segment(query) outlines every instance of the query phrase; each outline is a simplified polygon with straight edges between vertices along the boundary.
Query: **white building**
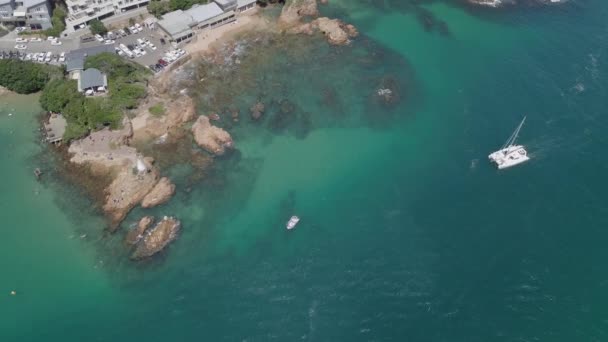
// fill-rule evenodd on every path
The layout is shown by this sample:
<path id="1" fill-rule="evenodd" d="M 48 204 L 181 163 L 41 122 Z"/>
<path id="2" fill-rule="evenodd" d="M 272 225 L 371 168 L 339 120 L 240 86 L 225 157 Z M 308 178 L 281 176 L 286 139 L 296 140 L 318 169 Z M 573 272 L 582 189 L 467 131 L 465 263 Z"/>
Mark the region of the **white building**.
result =
<path id="1" fill-rule="evenodd" d="M 202 5 L 196 5 L 185 11 L 178 10 L 163 15 L 162 20 L 158 21 L 157 26 L 165 38 L 172 42 L 177 43 L 186 42 L 192 39 L 196 31 L 204 30 L 210 28 L 214 28 L 232 22 L 236 20 L 236 14 L 255 7 L 256 0 L 213 0 L 215 1 Z"/>
<path id="2" fill-rule="evenodd" d="M 149 0 L 65 0 L 68 11 L 68 15 L 66 19 L 66 28 L 70 31 L 74 31 L 80 29 L 85 28 L 91 20 L 97 19 L 101 20 L 123 12 L 141 7 L 147 6 Z"/>
<path id="3" fill-rule="evenodd" d="M 32 30 L 43 29 L 47 29 L 52 27 L 51 20 L 51 6 L 48 0 L 0 0 L 0 22 L 17 26 L 29 26 Z"/>

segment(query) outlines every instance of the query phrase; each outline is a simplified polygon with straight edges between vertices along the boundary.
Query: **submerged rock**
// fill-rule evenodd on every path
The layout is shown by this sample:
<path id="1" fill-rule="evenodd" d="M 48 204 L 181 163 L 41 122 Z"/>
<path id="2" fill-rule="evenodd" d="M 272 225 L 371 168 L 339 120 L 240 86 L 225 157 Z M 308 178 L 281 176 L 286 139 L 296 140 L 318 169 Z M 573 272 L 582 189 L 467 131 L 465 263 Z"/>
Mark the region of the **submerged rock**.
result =
<path id="1" fill-rule="evenodd" d="M 195 140 L 198 145 L 210 153 L 216 155 L 223 155 L 227 149 L 233 147 L 233 141 L 229 133 L 221 128 L 211 125 L 207 116 L 200 116 L 194 124 L 192 128 L 192 132 Z"/>
<path id="2" fill-rule="evenodd" d="M 250 109 L 252 119 L 257 120 L 261 118 L 264 113 L 265 109 L 265 105 L 261 102 L 258 101 L 257 103 L 253 105 Z"/>
<path id="3" fill-rule="evenodd" d="M 165 217 L 146 233 L 137 245 L 136 249 L 131 256 L 132 259 L 143 259 L 151 256 L 161 251 L 170 243 L 177 238 L 178 233 L 181 227 L 180 221 L 172 217 Z"/>
<path id="4" fill-rule="evenodd" d="M 319 12 L 317 6 L 317 0 L 288 0 L 284 6 L 282 10 L 281 14 L 279 18 L 279 23 L 285 25 L 291 25 L 297 23 L 302 17 L 309 16 L 317 16 Z"/>
<path id="5" fill-rule="evenodd" d="M 154 216 L 143 216 L 140 220 L 135 228 L 129 231 L 126 236 L 125 241 L 127 243 L 133 245 L 139 242 L 143 236 L 145 232 L 154 221 Z"/>
<path id="6" fill-rule="evenodd" d="M 144 208 L 149 208 L 166 202 L 172 197 L 175 192 L 175 185 L 166 177 L 162 177 L 154 187 L 142 200 L 141 205 Z"/>

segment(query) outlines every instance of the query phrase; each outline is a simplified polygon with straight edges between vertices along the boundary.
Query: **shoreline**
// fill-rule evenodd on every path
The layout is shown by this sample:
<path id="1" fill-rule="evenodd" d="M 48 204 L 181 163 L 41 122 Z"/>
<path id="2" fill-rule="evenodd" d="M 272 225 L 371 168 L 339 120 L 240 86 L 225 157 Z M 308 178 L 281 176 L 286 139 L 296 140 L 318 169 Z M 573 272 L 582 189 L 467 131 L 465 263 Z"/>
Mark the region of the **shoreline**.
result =
<path id="1" fill-rule="evenodd" d="M 167 203 L 177 191 L 173 183 L 150 155 L 150 150 L 143 154 L 145 144 L 175 144 L 196 145 L 185 158 L 185 162 L 196 168 L 198 164 L 208 166 L 214 164 L 214 159 L 235 148 L 230 133 L 215 124 L 217 113 L 199 113 L 196 97 L 189 93 L 188 82 L 198 82 L 191 79 L 185 68 L 200 59 L 223 53 L 220 44 L 230 43 L 241 32 L 254 30 L 254 35 L 266 31 L 295 35 L 311 36 L 322 32 L 330 45 L 346 45 L 358 34 L 352 25 L 348 25 L 337 19 L 318 17 L 317 0 L 306 0 L 296 4 L 292 2 L 284 5 L 281 15 L 275 22 L 263 17 L 257 9 L 241 16 L 234 22 L 197 35 L 194 41 L 184 46 L 190 58 L 172 70 L 168 70 L 157 77 L 150 77 L 146 88 L 147 95 L 139 101 L 136 108 L 124 112 L 123 128 L 115 130 L 104 129 L 90 133 L 85 137 L 71 142 L 65 156 L 66 162 L 75 166 L 75 172 L 90 172 L 90 176 L 81 179 L 92 179 L 101 174 L 108 174 L 109 181 L 98 196 L 100 206 L 109 222 L 109 232 L 116 232 L 125 218 L 136 207 L 148 208 Z M 151 114 L 151 107 L 162 108 L 161 114 Z M 144 234 L 152 235 L 156 231 L 152 228 Z M 233 114 L 233 120 L 238 121 L 238 112 Z M 303 18 L 312 18 L 313 22 L 306 22 Z M 224 57 L 213 63 L 223 63 Z M 172 216 L 171 212 L 163 214 Z"/>

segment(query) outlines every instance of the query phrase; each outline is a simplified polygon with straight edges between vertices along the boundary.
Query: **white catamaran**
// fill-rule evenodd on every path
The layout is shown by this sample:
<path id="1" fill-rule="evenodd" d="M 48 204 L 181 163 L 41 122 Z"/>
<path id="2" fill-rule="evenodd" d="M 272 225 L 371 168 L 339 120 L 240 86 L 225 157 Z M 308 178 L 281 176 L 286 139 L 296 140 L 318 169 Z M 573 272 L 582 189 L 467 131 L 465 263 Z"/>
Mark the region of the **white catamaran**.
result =
<path id="1" fill-rule="evenodd" d="M 515 142 L 523 125 L 525 121 L 526 117 L 524 117 L 520 124 L 507 141 L 498 151 L 491 153 L 488 157 L 491 161 L 496 163 L 499 169 L 503 169 L 520 164 L 531 159 L 527 156 L 527 152 L 523 145 L 516 145 Z"/>

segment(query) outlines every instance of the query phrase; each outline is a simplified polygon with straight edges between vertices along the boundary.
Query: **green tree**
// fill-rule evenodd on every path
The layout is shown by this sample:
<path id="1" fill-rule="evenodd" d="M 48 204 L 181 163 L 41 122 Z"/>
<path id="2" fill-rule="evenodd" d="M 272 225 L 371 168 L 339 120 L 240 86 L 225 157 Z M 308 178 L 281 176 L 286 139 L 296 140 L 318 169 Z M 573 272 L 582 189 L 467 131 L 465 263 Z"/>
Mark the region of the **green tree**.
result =
<path id="1" fill-rule="evenodd" d="M 65 24 L 65 19 L 67 15 L 66 9 L 60 5 L 56 4 L 53 10 L 51 21 L 53 27 L 44 31 L 45 35 L 59 37 L 66 27 Z"/>
<path id="2" fill-rule="evenodd" d="M 148 6 L 148 10 L 151 14 L 160 19 L 162 15 L 170 11 L 170 5 L 169 1 L 157 0 L 153 0 L 149 2 Z"/>
<path id="3" fill-rule="evenodd" d="M 61 69 L 53 66 L 45 65 L 13 59 L 4 59 L 0 61 L 0 85 L 18 93 L 27 94 L 42 90 L 48 81 L 61 75 Z"/>
<path id="4" fill-rule="evenodd" d="M 89 27 L 92 34 L 94 34 L 105 35 L 108 31 L 104 24 L 100 20 L 96 19 L 93 20 L 89 22 Z"/>
<path id="5" fill-rule="evenodd" d="M 55 79 L 48 83 L 45 87 L 39 100 L 40 103 L 43 109 L 54 112 L 62 112 L 68 103 L 84 98 L 82 94 L 77 91 L 77 80 Z"/>

